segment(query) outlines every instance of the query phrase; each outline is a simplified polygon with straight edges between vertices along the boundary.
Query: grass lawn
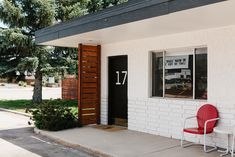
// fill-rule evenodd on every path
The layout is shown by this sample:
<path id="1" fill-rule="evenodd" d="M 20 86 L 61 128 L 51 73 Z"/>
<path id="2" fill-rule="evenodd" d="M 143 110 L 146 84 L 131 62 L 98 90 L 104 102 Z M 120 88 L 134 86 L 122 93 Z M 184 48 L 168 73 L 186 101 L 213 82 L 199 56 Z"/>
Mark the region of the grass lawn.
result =
<path id="1" fill-rule="evenodd" d="M 31 104 L 32 101 L 30 100 L 0 100 L 0 108 L 2 108 L 16 111 L 25 112 L 25 108 L 26 109 L 28 104 Z"/>
<path id="2" fill-rule="evenodd" d="M 20 112 L 24 112 L 25 114 L 26 109 L 32 102 L 32 100 L 0 100 L 0 108 L 2 108 L 16 111 Z M 69 108 L 71 108 L 73 113 L 76 114 L 77 114 L 78 109 L 77 106 L 78 106 L 77 101 L 71 100 L 52 100 L 56 105 L 58 101 L 58 105 L 59 103 L 60 105 L 61 101 L 66 104 Z M 45 101 L 49 101 L 47 100 L 42 100 Z"/>

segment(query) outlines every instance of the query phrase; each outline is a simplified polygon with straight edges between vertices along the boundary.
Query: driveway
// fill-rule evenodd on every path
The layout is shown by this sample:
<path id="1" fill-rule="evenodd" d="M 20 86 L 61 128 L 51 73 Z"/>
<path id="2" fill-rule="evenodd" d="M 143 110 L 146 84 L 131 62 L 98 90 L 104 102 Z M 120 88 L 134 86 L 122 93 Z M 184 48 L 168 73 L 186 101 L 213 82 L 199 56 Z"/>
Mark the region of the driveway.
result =
<path id="1" fill-rule="evenodd" d="M 0 156 L 3 157 L 41 157 L 39 156 L 46 157 L 92 157 L 92 155 L 87 153 L 80 149 L 67 147 L 57 143 L 54 141 L 45 137 L 38 135 L 34 134 L 33 132 L 33 128 L 27 125 L 28 117 L 26 117 L 6 112 L 4 112 L 0 111 L 0 149 L 1 147 Z"/>
<path id="2" fill-rule="evenodd" d="M 33 91 L 33 87 L 29 86 L 25 87 L 20 87 L 16 84 L 5 84 L 5 86 L 0 86 L 0 100 L 11 100 L 28 99 L 32 99 Z M 61 98 L 61 88 L 55 88 L 43 87 L 42 95 L 43 99 L 56 99 Z"/>

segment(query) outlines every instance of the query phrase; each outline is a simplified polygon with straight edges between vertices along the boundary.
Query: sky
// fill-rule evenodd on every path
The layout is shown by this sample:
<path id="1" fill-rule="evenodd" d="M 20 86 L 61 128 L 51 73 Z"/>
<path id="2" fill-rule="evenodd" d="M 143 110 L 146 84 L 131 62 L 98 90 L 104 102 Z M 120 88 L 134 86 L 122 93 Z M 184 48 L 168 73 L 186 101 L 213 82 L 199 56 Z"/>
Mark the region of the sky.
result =
<path id="1" fill-rule="evenodd" d="M 6 27 L 1 21 L 0 23 L 0 27 Z"/>
<path id="2" fill-rule="evenodd" d="M 5 26 L 0 20 L 0 27 L 5 27 Z M 0 0 L 0 4 L 2 1 L 3 0 Z"/>
<path id="3" fill-rule="evenodd" d="M 0 22 L 0 27 L 6 27 L 1 21 Z M 0 0 L 0 4 L 2 1 L 3 0 Z"/>

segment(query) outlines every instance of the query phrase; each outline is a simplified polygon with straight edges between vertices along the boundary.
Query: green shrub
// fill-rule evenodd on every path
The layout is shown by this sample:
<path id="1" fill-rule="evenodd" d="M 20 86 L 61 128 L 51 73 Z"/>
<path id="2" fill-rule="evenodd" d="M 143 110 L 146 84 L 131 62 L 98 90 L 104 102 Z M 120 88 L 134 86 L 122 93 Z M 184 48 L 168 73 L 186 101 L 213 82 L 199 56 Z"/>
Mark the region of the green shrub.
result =
<path id="1" fill-rule="evenodd" d="M 36 108 L 37 109 L 31 110 L 33 117 L 34 118 L 32 118 L 34 122 L 36 127 L 40 129 L 46 130 L 55 131 L 72 128 L 80 126 L 77 118 L 69 107 L 60 100 L 54 100 L 52 101 L 45 101 L 41 104 L 39 106 L 38 104 Z"/>
<path id="2" fill-rule="evenodd" d="M 43 102 L 46 102 L 50 104 L 56 105 L 60 105 L 69 107 L 73 107 L 78 105 L 78 101 L 76 100 L 70 100 L 56 99 L 52 99 L 48 100 L 43 100 Z"/>

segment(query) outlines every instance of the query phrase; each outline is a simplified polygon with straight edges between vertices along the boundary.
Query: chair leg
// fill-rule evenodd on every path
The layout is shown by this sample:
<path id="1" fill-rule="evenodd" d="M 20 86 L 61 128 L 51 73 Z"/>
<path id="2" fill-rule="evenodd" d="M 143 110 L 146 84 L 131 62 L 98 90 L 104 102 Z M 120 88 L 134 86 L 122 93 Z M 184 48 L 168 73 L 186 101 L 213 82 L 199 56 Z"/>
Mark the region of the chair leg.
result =
<path id="1" fill-rule="evenodd" d="M 231 157 L 235 156 L 234 155 L 234 138 L 235 138 L 233 134 L 232 139 L 232 144 L 231 148 L 232 146 L 231 151 Z"/>
<path id="2" fill-rule="evenodd" d="M 229 154 L 229 133 L 227 136 L 227 145 L 226 150 L 219 150 L 217 151 L 223 154 L 220 154 L 220 157 L 221 157 L 225 156 Z"/>
<path id="3" fill-rule="evenodd" d="M 206 134 L 204 134 L 204 152 L 208 153 L 213 151 L 217 149 L 217 147 L 215 145 L 214 148 L 213 145 L 211 149 L 207 149 L 206 140 Z"/>
<path id="4" fill-rule="evenodd" d="M 188 147 L 193 145 L 193 143 L 192 142 L 184 143 L 184 132 L 182 130 L 181 139 L 181 147 L 183 148 Z"/>
<path id="5" fill-rule="evenodd" d="M 183 148 L 184 135 L 184 131 L 182 131 L 181 136 L 181 147 Z"/>

